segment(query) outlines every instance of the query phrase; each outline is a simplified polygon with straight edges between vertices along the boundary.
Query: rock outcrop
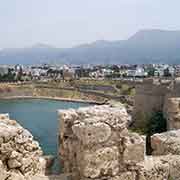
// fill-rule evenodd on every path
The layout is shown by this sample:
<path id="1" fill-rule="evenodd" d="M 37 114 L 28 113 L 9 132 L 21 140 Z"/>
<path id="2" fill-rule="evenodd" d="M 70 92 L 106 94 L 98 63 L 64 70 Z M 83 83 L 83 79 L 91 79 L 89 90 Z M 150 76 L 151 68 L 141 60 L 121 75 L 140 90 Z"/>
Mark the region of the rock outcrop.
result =
<path id="1" fill-rule="evenodd" d="M 43 154 L 38 142 L 34 141 L 32 136 L 30 132 L 19 125 L 16 121 L 12 120 L 10 120 L 8 115 L 6 114 L 1 114 L 0 117 L 0 180 L 22 180 L 27 179 L 37 174 L 45 174 L 46 167 L 47 163 L 45 158 L 42 156 Z"/>

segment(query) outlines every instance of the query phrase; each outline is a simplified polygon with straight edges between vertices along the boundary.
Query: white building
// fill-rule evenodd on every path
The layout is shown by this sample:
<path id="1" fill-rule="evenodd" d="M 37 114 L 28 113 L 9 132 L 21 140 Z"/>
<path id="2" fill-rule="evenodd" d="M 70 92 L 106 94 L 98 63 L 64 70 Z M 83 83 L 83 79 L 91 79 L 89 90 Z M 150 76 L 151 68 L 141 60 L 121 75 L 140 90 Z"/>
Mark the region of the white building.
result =
<path id="1" fill-rule="evenodd" d="M 127 76 L 132 77 L 145 77 L 149 74 L 146 72 L 145 72 L 144 68 L 140 67 L 136 67 L 138 68 L 131 70 L 127 70 Z"/>

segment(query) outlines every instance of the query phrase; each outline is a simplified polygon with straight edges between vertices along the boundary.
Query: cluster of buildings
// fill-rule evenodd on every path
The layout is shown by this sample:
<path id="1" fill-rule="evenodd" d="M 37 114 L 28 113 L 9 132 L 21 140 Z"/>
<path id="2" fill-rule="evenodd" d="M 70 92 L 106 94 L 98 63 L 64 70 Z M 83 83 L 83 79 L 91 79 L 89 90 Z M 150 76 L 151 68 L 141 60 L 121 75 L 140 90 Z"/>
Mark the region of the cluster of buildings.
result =
<path id="1" fill-rule="evenodd" d="M 158 77 L 173 77 L 180 76 L 180 65 L 157 64 L 137 65 L 95 65 L 55 65 L 44 64 L 40 65 L 33 65 L 29 66 L 17 65 L 12 66 L 8 65 L 0 65 L 0 80 L 5 81 L 9 80 L 10 81 L 24 81 L 39 80 L 43 81 L 58 80 L 69 80 L 82 78 L 101 79 L 112 79 L 135 78 Z"/>
<path id="2" fill-rule="evenodd" d="M 93 78 L 108 78 L 115 79 L 122 78 L 120 79 L 127 78 L 137 78 L 156 77 L 175 77 L 180 76 L 180 65 L 176 65 L 160 64 L 156 64 L 138 65 L 130 65 L 126 64 L 128 65 L 120 65 L 102 66 L 98 66 L 94 67 L 94 70 L 89 73 L 89 76 Z"/>

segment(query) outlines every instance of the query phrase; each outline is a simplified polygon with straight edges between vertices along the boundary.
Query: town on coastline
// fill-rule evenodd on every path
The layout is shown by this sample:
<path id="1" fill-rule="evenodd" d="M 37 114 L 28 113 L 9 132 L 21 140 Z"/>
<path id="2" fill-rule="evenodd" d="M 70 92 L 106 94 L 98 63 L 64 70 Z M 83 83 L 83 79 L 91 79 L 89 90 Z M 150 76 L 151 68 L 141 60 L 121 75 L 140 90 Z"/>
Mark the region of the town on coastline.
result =
<path id="1" fill-rule="evenodd" d="M 130 80 L 146 78 L 151 77 L 173 77 L 180 76 L 180 65 L 156 64 L 147 64 L 139 65 L 135 64 L 135 65 L 128 64 L 116 65 L 118 64 L 110 65 L 66 65 L 68 64 L 62 65 L 43 64 L 39 65 L 24 65 L 18 64 L 16 65 L 0 65 L 0 82 L 26 82 L 30 81 L 35 80 L 42 82 L 55 81 L 57 82 L 63 80 L 78 80 L 82 78 L 86 79 L 99 80 L 107 79 L 114 80 Z"/>
<path id="2" fill-rule="evenodd" d="M 63 0 L 0 0 L 0 140 L 0 180 L 180 180 L 180 20 L 180 0 L 167 1 L 161 0 L 156 1 L 148 0 Z"/>

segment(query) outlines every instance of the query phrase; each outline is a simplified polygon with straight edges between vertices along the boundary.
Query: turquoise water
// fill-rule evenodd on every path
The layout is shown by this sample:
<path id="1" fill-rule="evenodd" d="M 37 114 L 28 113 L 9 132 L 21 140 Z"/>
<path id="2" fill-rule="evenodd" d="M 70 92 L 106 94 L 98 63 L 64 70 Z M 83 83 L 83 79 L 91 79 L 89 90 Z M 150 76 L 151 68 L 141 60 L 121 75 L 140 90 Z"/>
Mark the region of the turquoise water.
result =
<path id="1" fill-rule="evenodd" d="M 33 135 L 35 140 L 37 140 L 40 144 L 43 150 L 46 155 L 51 154 L 55 156 L 57 155 L 57 145 L 58 139 L 57 141 L 58 123 L 57 110 L 62 109 L 77 108 L 85 106 L 89 106 L 89 104 L 83 103 L 71 102 L 59 101 L 51 100 L 30 99 L 26 100 L 0 100 L 0 113 L 8 113 L 10 114 L 10 118 L 18 121 L 23 127 L 28 129 Z"/>

